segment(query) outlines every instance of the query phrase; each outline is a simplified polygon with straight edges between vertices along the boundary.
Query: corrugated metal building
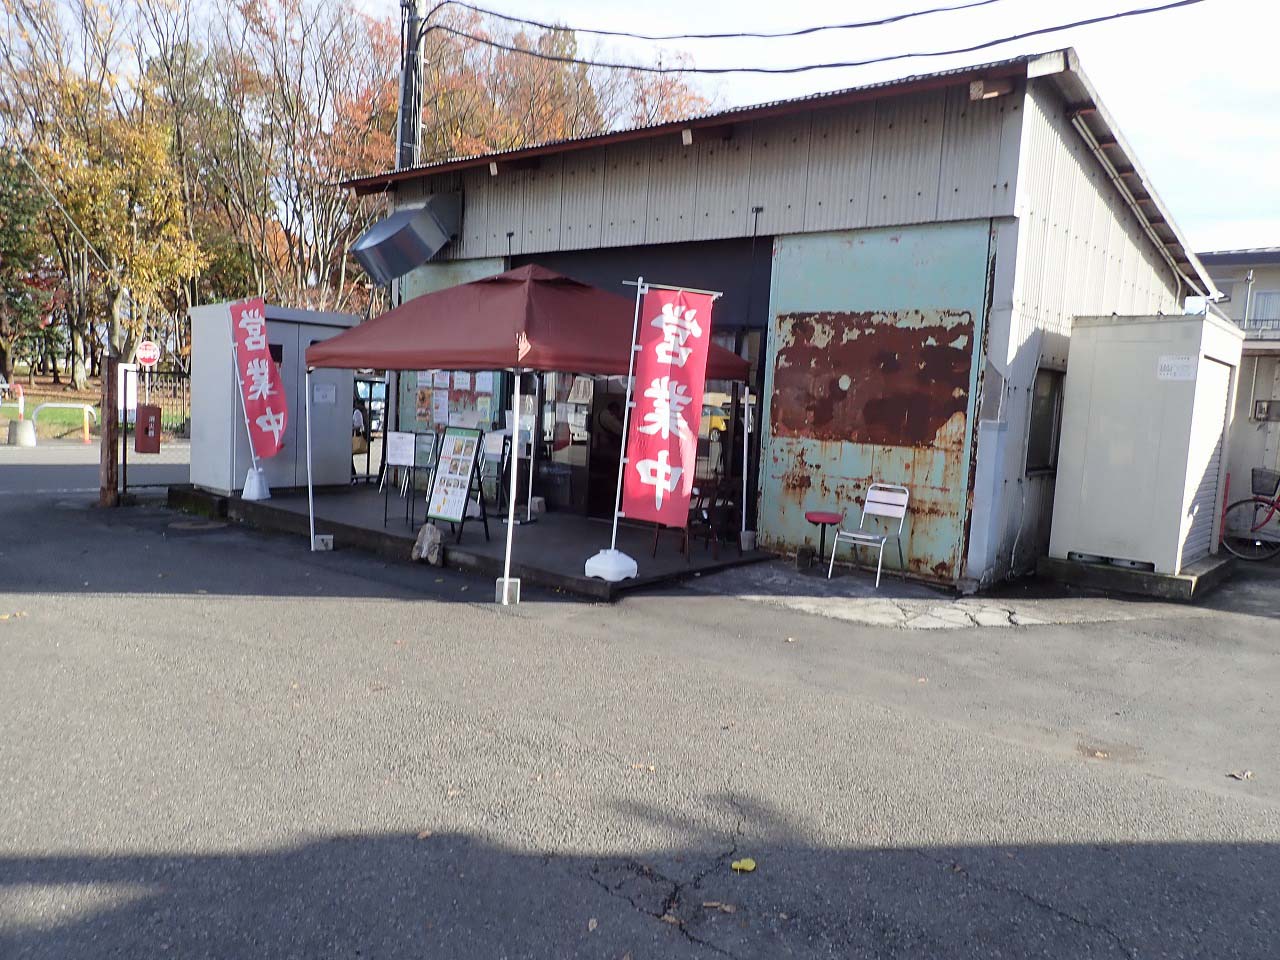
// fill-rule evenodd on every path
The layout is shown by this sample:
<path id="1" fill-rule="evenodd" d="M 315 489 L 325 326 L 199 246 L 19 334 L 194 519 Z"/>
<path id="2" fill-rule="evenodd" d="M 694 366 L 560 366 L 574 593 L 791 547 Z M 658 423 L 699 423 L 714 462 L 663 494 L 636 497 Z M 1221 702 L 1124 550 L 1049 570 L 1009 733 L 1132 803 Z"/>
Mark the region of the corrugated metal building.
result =
<path id="1" fill-rule="evenodd" d="M 459 233 L 439 256 L 401 281 L 406 297 L 532 261 L 611 289 L 640 273 L 653 281 L 725 290 L 714 320 L 716 336 L 756 362 L 762 413 L 754 510 L 761 543 L 785 551 L 815 537 L 804 510 L 853 505 L 873 480 L 905 484 L 914 495 L 907 535 L 908 566 L 919 575 L 968 589 L 1032 567 L 1047 547 L 1061 383 L 1073 315 L 1177 312 L 1186 295 L 1212 293 L 1212 286 L 1080 69 L 1073 50 L 1060 51 L 498 154 L 463 158 L 352 181 L 359 192 L 392 191 L 396 206 L 420 204 L 436 193 L 460 193 L 463 211 Z"/>

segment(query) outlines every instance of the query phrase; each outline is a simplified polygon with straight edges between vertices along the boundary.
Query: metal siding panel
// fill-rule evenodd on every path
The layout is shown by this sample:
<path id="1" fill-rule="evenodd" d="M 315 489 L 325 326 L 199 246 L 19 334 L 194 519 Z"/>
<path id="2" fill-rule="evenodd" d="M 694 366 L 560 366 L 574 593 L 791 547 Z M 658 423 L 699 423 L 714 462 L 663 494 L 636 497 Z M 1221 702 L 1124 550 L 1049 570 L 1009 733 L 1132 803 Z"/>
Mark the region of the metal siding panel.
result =
<path id="1" fill-rule="evenodd" d="M 523 230 L 524 192 L 525 175 L 523 171 L 501 170 L 498 175 L 490 177 L 488 190 L 491 198 L 487 227 L 486 256 L 504 256 L 523 252 L 524 235 Z"/>
<path id="2" fill-rule="evenodd" d="M 395 202 L 397 207 L 409 206 L 421 203 L 426 195 L 428 189 L 427 180 L 411 180 L 397 184 L 395 188 Z"/>
<path id="3" fill-rule="evenodd" d="M 521 253 L 541 252 L 560 248 L 560 241 L 562 210 L 562 158 L 557 154 L 542 159 L 538 168 L 524 173 L 523 243 Z"/>
<path id="4" fill-rule="evenodd" d="M 876 131 L 869 187 L 868 226 L 930 222 L 936 218 L 938 206 L 944 101 L 946 93 L 938 91 L 880 101 L 876 105 Z"/>
<path id="5" fill-rule="evenodd" d="M 764 207 L 759 216 L 758 232 L 763 235 L 797 232 L 804 228 L 808 174 L 812 161 L 810 154 L 810 137 L 812 114 L 761 121 L 754 124 L 746 227 L 748 234 L 752 229 L 751 209 L 757 206 Z"/>
<path id="6" fill-rule="evenodd" d="M 869 185 L 875 130 L 875 108 L 873 102 L 838 110 L 817 111 L 812 115 L 807 182 L 804 213 L 804 229 L 809 231 L 866 226 L 869 197 Z"/>
<path id="7" fill-rule="evenodd" d="M 1039 311 L 1044 329 L 1069 336 L 1070 324 L 1063 314 L 1064 295 L 1072 282 L 1069 272 L 1068 254 L 1071 236 L 1071 223 L 1076 185 L 1076 168 L 1072 158 L 1059 140 L 1057 147 L 1053 171 L 1054 188 L 1051 193 L 1043 261 L 1041 265 L 1042 281 Z"/>
<path id="8" fill-rule="evenodd" d="M 489 236 L 488 223 L 492 197 L 488 189 L 489 173 L 485 170 L 470 170 L 465 173 L 462 187 L 463 195 L 462 236 L 458 252 L 460 258 L 480 257 L 486 255 Z"/>
<path id="9" fill-rule="evenodd" d="M 601 246 L 621 246 L 645 243 L 649 196 L 650 168 L 650 142 L 643 141 L 606 148 L 605 155 L 603 218 L 601 237 Z"/>
<path id="10" fill-rule="evenodd" d="M 654 142 L 651 148 L 650 161 L 650 198 L 645 234 L 645 243 L 680 242 L 693 239 L 697 185 L 697 150 L 687 147 L 678 139 Z"/>
<path id="11" fill-rule="evenodd" d="M 1195 483 L 1186 511 L 1190 520 L 1182 548 L 1181 563 L 1183 567 L 1209 554 L 1212 543 L 1221 474 L 1223 447 L 1230 398 L 1231 366 L 1204 358 L 1200 364 L 1199 380 L 1195 405 L 1192 416 L 1190 471 L 1197 470 L 1196 454 L 1207 452 L 1201 464 L 1199 477 L 1189 476 Z M 1198 439 L 1204 443 L 1200 450 L 1196 449 Z"/>
<path id="12" fill-rule="evenodd" d="M 937 209 L 937 220 L 967 219 L 999 215 L 1012 194 L 1011 186 L 1001 183 L 1000 168 L 1005 112 L 1014 101 L 1013 96 L 1002 96 L 987 100 L 970 101 L 967 86 L 946 90 L 941 153 L 941 180 Z"/>
<path id="13" fill-rule="evenodd" d="M 565 155 L 562 171 L 562 184 L 563 200 L 560 244 L 558 249 L 571 250 L 592 248 L 600 245 L 604 199 L 604 186 L 606 159 L 603 151 L 585 151 Z"/>
<path id="14" fill-rule="evenodd" d="M 876 481 L 903 483 L 913 492 L 904 538 L 909 570 L 921 576 L 954 584 L 960 575 L 966 527 L 976 381 L 986 281 L 989 226 L 985 221 L 908 228 L 784 236 L 776 238 L 766 379 L 759 525 L 761 542 L 776 548 L 793 548 L 815 536 L 803 512 L 820 507 L 844 509 L 855 519 L 867 486 Z"/>
<path id="15" fill-rule="evenodd" d="M 729 140 L 712 139 L 694 143 L 696 172 L 695 220 L 693 226 L 694 239 L 715 239 L 741 236 L 749 232 L 748 196 L 753 143 L 751 127 L 735 127 Z"/>

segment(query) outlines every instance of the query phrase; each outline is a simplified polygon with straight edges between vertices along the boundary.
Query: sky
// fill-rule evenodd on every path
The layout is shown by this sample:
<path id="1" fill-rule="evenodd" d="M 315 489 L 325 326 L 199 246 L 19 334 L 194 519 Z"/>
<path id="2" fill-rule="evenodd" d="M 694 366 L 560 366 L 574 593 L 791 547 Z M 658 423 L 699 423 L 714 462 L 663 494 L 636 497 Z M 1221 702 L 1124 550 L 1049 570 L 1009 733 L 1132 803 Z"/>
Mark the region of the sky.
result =
<path id="1" fill-rule="evenodd" d="M 1275 0 L 1205 0 L 1192 6 L 1008 43 L 973 53 L 786 76 L 738 74 L 698 78 L 699 85 L 723 107 L 755 103 L 1071 46 L 1077 49 L 1081 64 L 1190 244 L 1197 251 L 1280 245 L 1280 4 Z M 1165 0 L 1000 0 L 979 9 L 935 14 L 884 27 L 821 33 L 800 38 L 667 42 L 664 49 L 687 51 L 698 66 L 785 65 L 868 58 L 902 52 L 946 49 L 1094 16 L 1162 4 Z M 522 16 L 576 26 L 650 33 L 773 31 L 876 18 L 965 0 L 650 0 L 475 0 L 479 5 Z M 581 46 L 599 41 L 615 58 L 654 60 L 659 46 L 648 42 L 581 36 Z M 396 0 L 365 0 L 365 6 L 392 6 Z"/>

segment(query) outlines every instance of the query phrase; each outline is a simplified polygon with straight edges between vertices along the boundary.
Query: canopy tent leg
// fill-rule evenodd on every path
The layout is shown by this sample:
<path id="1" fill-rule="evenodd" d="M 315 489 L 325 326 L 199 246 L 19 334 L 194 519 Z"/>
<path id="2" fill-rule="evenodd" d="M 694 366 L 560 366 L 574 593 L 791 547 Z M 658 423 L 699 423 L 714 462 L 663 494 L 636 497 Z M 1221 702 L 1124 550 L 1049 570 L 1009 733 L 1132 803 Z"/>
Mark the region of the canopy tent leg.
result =
<path id="1" fill-rule="evenodd" d="M 316 539 L 315 524 L 314 495 L 312 473 L 312 389 L 311 382 L 312 368 L 308 367 L 305 372 L 304 383 L 304 402 L 306 445 L 307 486 L 310 542 L 311 552 L 332 549 L 332 537 Z"/>
<path id="2" fill-rule="evenodd" d="M 742 421 L 743 447 L 742 454 L 741 532 L 745 533 L 747 529 L 748 506 L 747 502 L 748 492 L 749 456 L 750 444 L 749 440 L 750 426 L 750 385 L 743 385 L 743 400 L 740 406 Z"/>
<path id="3" fill-rule="evenodd" d="M 506 605 L 519 602 L 520 598 L 519 580 L 512 581 L 511 569 L 514 529 L 516 525 L 517 492 L 520 428 L 520 368 L 514 370 L 514 380 L 511 420 L 512 443 L 511 447 L 506 536 L 503 577 L 497 581 L 495 599 Z"/>
<path id="4" fill-rule="evenodd" d="M 530 440 L 530 453 L 528 469 L 528 484 L 526 494 L 526 523 L 533 523 L 532 505 L 535 461 L 536 457 L 538 425 L 540 421 L 542 401 L 542 373 L 535 373 L 534 377 L 535 391 L 535 403 L 534 424 Z"/>

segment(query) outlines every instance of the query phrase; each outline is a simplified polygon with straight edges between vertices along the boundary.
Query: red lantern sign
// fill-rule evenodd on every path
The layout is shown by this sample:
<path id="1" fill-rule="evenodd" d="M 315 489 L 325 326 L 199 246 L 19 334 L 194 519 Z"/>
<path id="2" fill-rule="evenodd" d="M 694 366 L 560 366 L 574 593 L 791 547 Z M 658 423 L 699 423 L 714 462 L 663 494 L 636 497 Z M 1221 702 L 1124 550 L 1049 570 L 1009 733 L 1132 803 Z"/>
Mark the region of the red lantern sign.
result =
<path id="1" fill-rule="evenodd" d="M 231 304 L 230 309 L 236 366 L 253 453 L 260 458 L 272 457 L 281 449 L 287 421 L 287 404 L 279 372 L 270 354 L 264 300 L 260 297 Z"/>
<path id="2" fill-rule="evenodd" d="M 627 518 L 654 521 L 670 527 L 686 527 L 695 472 L 714 295 L 684 291 L 651 289 L 645 294 L 641 306 L 633 408 L 628 433 L 621 513 Z"/>

